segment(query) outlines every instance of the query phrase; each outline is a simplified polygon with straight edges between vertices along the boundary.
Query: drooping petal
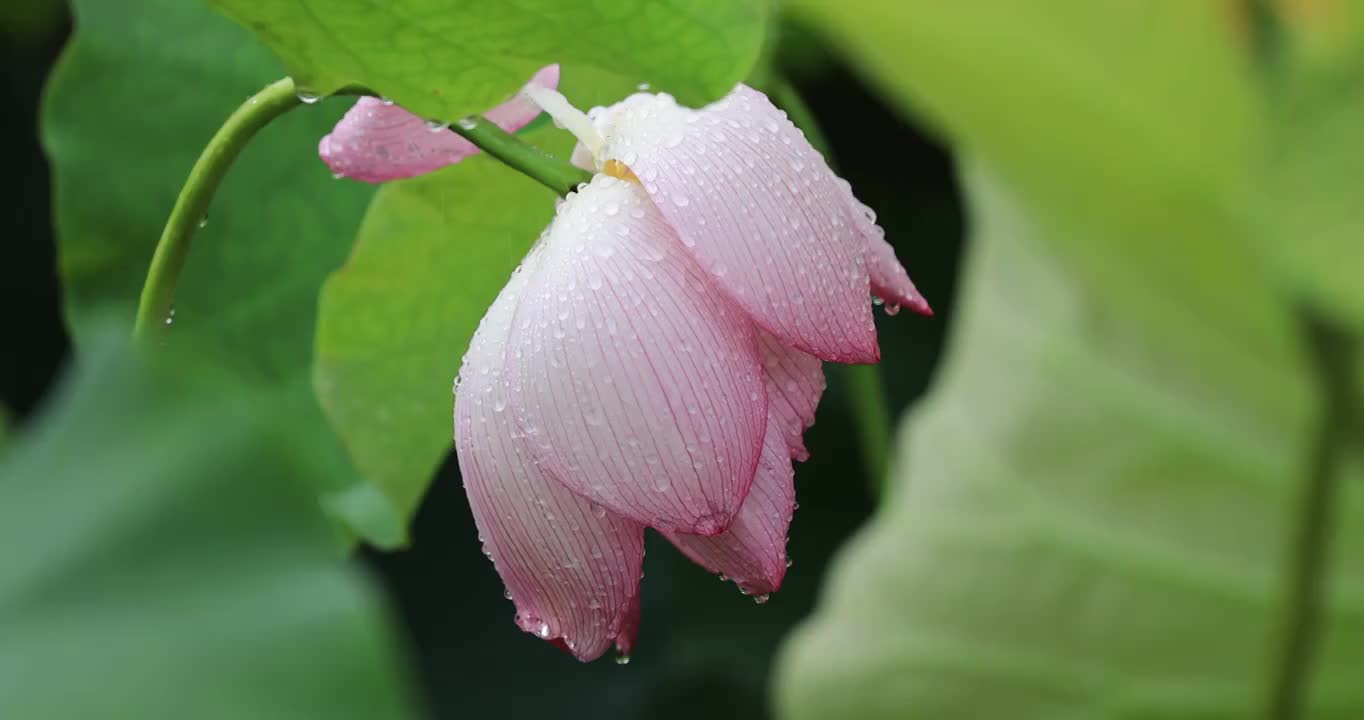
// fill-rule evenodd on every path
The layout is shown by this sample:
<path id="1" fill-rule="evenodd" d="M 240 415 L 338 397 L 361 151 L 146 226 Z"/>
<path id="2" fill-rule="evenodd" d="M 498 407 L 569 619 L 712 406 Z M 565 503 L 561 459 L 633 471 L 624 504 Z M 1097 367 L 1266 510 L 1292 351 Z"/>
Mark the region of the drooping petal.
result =
<path id="1" fill-rule="evenodd" d="M 336 175 L 368 182 L 381 182 L 421 175 L 458 162 L 468 156 L 479 152 L 478 148 L 449 129 L 441 128 L 432 129 L 425 120 L 400 107 L 372 97 L 361 97 L 319 144 L 319 155 Z M 519 93 L 510 99 L 485 113 L 484 117 L 510 133 L 530 123 L 540 112 L 541 108 Z M 540 70 L 530 80 L 527 86 L 556 87 L 559 79 L 559 66 L 551 65 Z"/>
<path id="2" fill-rule="evenodd" d="M 710 537 L 666 531 L 665 536 L 693 561 L 711 571 L 731 578 L 745 594 L 763 596 L 779 588 L 787 567 L 786 542 L 794 505 L 793 468 L 788 448 L 778 422 L 771 422 L 766 433 L 762 456 L 750 491 L 734 521 L 726 532 Z"/>
<path id="3" fill-rule="evenodd" d="M 866 261 L 873 294 L 885 301 L 887 308 L 903 307 L 922 315 L 931 316 L 933 313 L 926 299 L 917 289 L 896 256 L 893 248 L 885 239 L 884 230 L 875 223 L 875 212 L 855 198 L 848 183 L 839 178 L 839 183 L 846 194 L 846 200 L 854 210 L 853 214 L 860 232 L 866 244 Z"/>
<path id="4" fill-rule="evenodd" d="M 804 445 L 803 434 L 814 422 L 816 408 L 826 386 L 821 363 L 818 358 L 786 346 L 774 336 L 760 331 L 758 335 L 760 352 L 765 373 L 769 404 L 769 428 L 774 426 L 786 443 L 793 458 L 804 461 L 809 455 Z"/>
<path id="5" fill-rule="evenodd" d="M 602 168 L 613 160 L 624 165 L 638 178 L 688 248 L 720 285 L 762 328 L 793 347 L 826 360 L 842 362 L 875 362 L 879 356 L 871 311 L 864 245 L 853 209 L 845 202 L 835 175 L 798 129 L 762 94 L 741 84 L 727 98 L 699 110 L 680 107 L 667 95 L 635 95 L 594 117 L 605 143 L 596 159 Z"/>
<path id="6" fill-rule="evenodd" d="M 507 341 L 515 308 L 525 295 L 526 280 L 536 261 L 533 252 L 490 309 L 471 343 L 456 385 L 455 424 L 456 450 L 470 505 L 485 547 L 517 608 L 516 623 L 524 630 L 559 645 L 586 662 L 599 656 L 614 644 L 632 644 L 638 621 L 638 590 L 643 552 L 643 527 L 575 494 L 536 467 L 509 408 L 505 367 Z"/>
<path id="7" fill-rule="evenodd" d="M 713 284 L 637 184 L 599 175 L 581 192 L 568 196 L 541 242 L 541 259 L 515 317 L 510 353 L 512 403 L 541 468 L 578 493 L 632 519 L 659 528 L 714 535 L 727 527 L 746 495 L 758 462 L 766 420 L 767 402 L 753 325 Z"/>

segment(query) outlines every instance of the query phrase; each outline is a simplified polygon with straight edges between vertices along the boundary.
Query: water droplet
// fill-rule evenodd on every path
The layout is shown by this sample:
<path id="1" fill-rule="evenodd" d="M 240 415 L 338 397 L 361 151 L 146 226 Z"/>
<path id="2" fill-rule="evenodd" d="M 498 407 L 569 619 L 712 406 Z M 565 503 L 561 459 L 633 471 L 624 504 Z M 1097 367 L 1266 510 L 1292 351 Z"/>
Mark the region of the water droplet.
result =
<path id="1" fill-rule="evenodd" d="M 785 563 L 785 567 L 790 569 L 793 565 L 793 559 L 788 556 L 786 559 Z"/>
<path id="2" fill-rule="evenodd" d="M 449 123 L 437 120 L 431 119 L 426 121 L 426 126 L 428 130 L 434 133 L 443 131 L 449 128 Z"/>
<path id="3" fill-rule="evenodd" d="M 392 106 L 394 103 L 394 101 L 386 97 L 381 96 L 380 99 L 381 103 L 385 106 Z"/>
<path id="4" fill-rule="evenodd" d="M 753 596 L 753 599 L 756 604 L 764 604 L 770 599 L 770 595 L 766 593 Z"/>
<path id="5" fill-rule="evenodd" d="M 891 316 L 897 315 L 901 311 L 901 306 L 897 303 L 889 303 L 884 306 L 884 311 L 886 315 Z"/>
<path id="6" fill-rule="evenodd" d="M 543 621 L 540 621 L 535 633 L 542 639 L 547 639 L 550 634 L 550 629 L 547 623 Z"/>
<path id="7" fill-rule="evenodd" d="M 685 195 L 679 194 L 674 194 L 673 199 L 674 204 L 680 207 L 686 207 L 689 203 L 689 199 Z"/>
<path id="8" fill-rule="evenodd" d="M 505 599 L 509 600 L 513 600 L 513 596 L 510 590 L 506 589 L 505 591 L 504 589 L 504 595 Z"/>
<path id="9" fill-rule="evenodd" d="M 163 323 L 168 326 L 173 324 L 175 316 L 176 311 L 173 305 L 169 310 L 167 315 Z"/>
<path id="10" fill-rule="evenodd" d="M 647 92 L 651 90 L 651 85 L 647 82 L 640 82 L 636 87 L 637 90 L 641 92 Z"/>
<path id="11" fill-rule="evenodd" d="M 320 94 L 308 88 L 300 86 L 296 88 L 296 95 L 300 102 L 307 104 L 313 104 L 318 102 L 321 98 Z"/>
<path id="12" fill-rule="evenodd" d="M 206 215 L 200 219 L 198 223 L 198 227 L 202 229 L 207 226 L 208 222 L 208 218 Z"/>
<path id="13" fill-rule="evenodd" d="M 338 171 L 332 173 L 332 177 L 337 180 L 342 179 L 346 177 L 344 173 Z"/>
<path id="14" fill-rule="evenodd" d="M 478 122 L 476 118 L 470 117 L 465 117 L 457 121 L 457 125 L 464 130 L 473 130 L 478 126 Z"/>
<path id="15" fill-rule="evenodd" d="M 615 663 L 619 665 L 625 665 L 629 664 L 631 659 L 629 655 L 624 653 L 620 654 L 615 657 Z"/>

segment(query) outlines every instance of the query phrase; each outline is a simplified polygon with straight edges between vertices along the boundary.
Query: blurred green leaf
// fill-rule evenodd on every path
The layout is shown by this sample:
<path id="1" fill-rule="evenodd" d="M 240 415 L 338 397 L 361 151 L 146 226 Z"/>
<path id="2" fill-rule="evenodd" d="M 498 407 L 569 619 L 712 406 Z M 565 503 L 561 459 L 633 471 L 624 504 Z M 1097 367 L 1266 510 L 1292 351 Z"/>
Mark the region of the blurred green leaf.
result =
<path id="1" fill-rule="evenodd" d="M 90 320 L 85 350 L 55 400 L 0 461 L 0 540 L 9 550 L 0 577 L 0 718 L 97 718 L 152 720 L 175 718 L 267 719 L 411 717 L 396 654 L 376 593 L 338 557 L 328 525 L 298 479 L 318 469 L 277 424 L 264 424 L 243 389 L 204 382 L 206 370 L 179 355 L 176 363 L 147 368 L 126 348 L 126 324 L 100 326 Z"/>
<path id="2" fill-rule="evenodd" d="M 325 412 L 344 438 L 364 474 L 378 484 L 405 514 L 411 513 L 452 443 L 452 382 L 479 321 L 529 247 L 553 215 L 555 194 L 532 180 L 482 155 L 454 167 L 415 179 L 388 184 L 380 190 L 361 228 L 354 252 L 344 267 L 330 277 L 321 297 L 316 357 L 316 384 Z"/>
<path id="3" fill-rule="evenodd" d="M 204 143 L 238 104 L 283 73 L 277 62 L 244 31 L 199 4 L 168 0 L 133 0 L 121 3 L 81 0 L 75 3 L 77 31 L 49 83 L 43 117 L 43 139 L 54 168 L 54 201 L 67 320 L 79 352 L 87 345 L 91 311 L 107 303 L 135 304 L 155 243 L 180 187 Z M 344 100 L 297 111 L 268 126 L 245 151 L 221 187 L 206 225 L 199 233 L 180 282 L 175 320 L 178 330 L 195 330 L 220 342 L 222 358 L 242 376 L 273 388 L 276 411 L 290 414 L 290 437 L 331 469 L 317 477 L 327 505 L 369 540 L 388 546 L 401 542 L 402 530 L 393 508 L 356 474 L 319 410 L 308 383 L 317 294 L 326 274 L 342 262 L 371 192 L 369 187 L 334 181 L 316 155 L 317 143 L 344 110 Z"/>
<path id="4" fill-rule="evenodd" d="M 796 0 L 791 9 L 830 34 L 903 112 L 920 113 L 938 126 L 955 147 L 985 159 L 1037 211 L 1069 233 L 1041 238 L 1046 243 L 1066 243 L 1063 260 L 1083 268 L 1088 291 L 1113 303 L 1160 306 L 1160 312 L 1189 313 L 1195 308 L 1171 306 L 1179 298 L 1217 309 L 1229 320 L 1229 334 L 1254 333 L 1229 310 L 1269 300 L 1244 296 L 1242 288 L 1197 273 L 1214 258 L 1225 258 L 1249 236 L 1244 220 L 1233 216 L 1247 192 L 1262 133 L 1244 33 L 1226 3 L 1153 0 L 1120 3 L 1061 0 L 1039 3 L 955 3 L 930 0 L 824 2 Z M 1118 234 L 1131 241 L 1103 246 L 1088 241 L 1091 236 Z"/>
<path id="5" fill-rule="evenodd" d="M 1221 334 L 1229 319 L 1207 305 L 1199 323 L 1178 325 L 1190 343 L 1158 343 L 1154 324 L 1171 320 L 1140 310 L 1097 305 L 1080 279 L 1041 236 L 1062 232 L 1026 210 L 1016 194 L 977 169 L 967 172 L 975 231 L 962 313 L 940 382 L 906 427 L 896 495 L 870 528 L 842 554 L 817 614 L 786 646 L 777 694 L 783 718 L 1011 717 L 1171 717 L 1238 718 L 1261 716 L 1278 657 L 1299 507 L 1321 410 L 1312 375 L 1281 313 L 1259 311 L 1241 325 L 1262 330 L 1210 359 L 1195 333 Z M 1364 468 L 1357 457 L 1335 477 L 1339 489 L 1320 646 L 1310 686 L 1311 717 L 1357 717 L 1364 709 L 1358 669 L 1364 662 Z M 1265 381 L 1248 396 L 1237 369 L 1249 364 L 1263 368 Z M 1244 264 L 1213 256 L 1197 270 L 1224 277 Z M 1209 363 L 1229 369 L 1223 380 L 1190 377 L 1184 367 Z M 1107 237 L 1063 239 L 1062 248 L 1083 240 L 1110 249 Z M 1154 285 L 1145 267 L 1133 267 L 1133 274 Z"/>
<path id="6" fill-rule="evenodd" d="M 1270 97 L 1273 134 L 1271 155 L 1255 208 L 1271 265 L 1285 276 L 1293 293 L 1352 326 L 1357 334 L 1364 336 L 1364 213 L 1359 202 L 1364 195 L 1364 62 L 1364 5 L 1353 2 L 1322 3 L 1282 2 L 1283 47 Z"/>
<path id="7" fill-rule="evenodd" d="M 441 0 L 395 0 L 381 4 L 368 0 L 336 0 L 324 5 L 295 0 L 209 0 L 252 30 L 281 56 L 299 85 L 326 95 L 348 84 L 359 84 L 390 97 L 418 114 L 449 120 L 484 110 L 516 91 L 540 67 L 549 63 L 594 67 L 674 93 L 681 102 L 696 104 L 723 95 L 745 76 L 760 51 L 769 0 L 618 0 L 576 3 L 559 0 L 483 1 L 452 3 Z"/>

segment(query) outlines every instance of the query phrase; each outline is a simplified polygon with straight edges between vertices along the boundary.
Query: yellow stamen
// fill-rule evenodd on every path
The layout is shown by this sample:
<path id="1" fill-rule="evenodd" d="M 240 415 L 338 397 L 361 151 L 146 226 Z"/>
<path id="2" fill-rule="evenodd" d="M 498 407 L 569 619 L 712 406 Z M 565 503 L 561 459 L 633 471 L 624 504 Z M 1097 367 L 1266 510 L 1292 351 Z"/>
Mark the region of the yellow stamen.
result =
<path id="1" fill-rule="evenodd" d="M 622 180 L 640 184 L 640 180 L 626 165 L 615 159 L 610 159 L 605 162 L 602 172 L 606 175 Z"/>

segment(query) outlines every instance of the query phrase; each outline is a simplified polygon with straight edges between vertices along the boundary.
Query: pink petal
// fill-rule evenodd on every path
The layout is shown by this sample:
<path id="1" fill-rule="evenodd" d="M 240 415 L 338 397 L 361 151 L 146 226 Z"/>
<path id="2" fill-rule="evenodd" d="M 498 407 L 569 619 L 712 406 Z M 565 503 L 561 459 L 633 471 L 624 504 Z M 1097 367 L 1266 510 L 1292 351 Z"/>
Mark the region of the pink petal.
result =
<path id="1" fill-rule="evenodd" d="M 902 306 L 922 315 L 931 316 L 933 312 L 924 296 L 919 293 L 903 267 L 896 257 L 893 247 L 885 240 L 884 230 L 875 223 L 875 212 L 854 197 L 848 183 L 840 179 L 840 185 L 846 193 L 846 199 L 852 209 L 857 225 L 866 244 L 866 264 L 869 272 L 872 292 L 885 301 L 887 309 Z"/>
<path id="2" fill-rule="evenodd" d="M 783 345 L 780 340 L 765 332 L 759 332 L 758 336 L 760 352 L 767 380 L 766 384 L 769 402 L 769 427 L 774 425 L 779 434 L 785 441 L 793 458 L 803 461 L 809 456 L 803 442 L 803 434 L 814 422 L 816 408 L 826 386 L 820 359 Z"/>
<path id="3" fill-rule="evenodd" d="M 875 362 L 879 357 L 871 311 L 864 245 L 854 212 L 843 199 L 837 177 L 799 131 L 763 94 L 740 84 L 727 98 L 697 111 L 679 106 L 667 95 L 636 95 L 595 117 L 605 143 L 597 159 L 604 165 L 613 159 L 632 170 L 693 254 L 727 292 L 762 328 L 793 347 L 826 360 L 845 362 Z"/>
<path id="4" fill-rule="evenodd" d="M 711 282 L 637 184 L 599 175 L 584 190 L 568 197 L 538 247 L 539 263 L 514 322 L 510 386 L 520 428 L 531 436 L 532 450 L 541 467 L 574 491 L 622 515 L 654 527 L 714 535 L 727 527 L 746 496 L 759 458 L 768 406 L 752 323 Z"/>
<path id="5" fill-rule="evenodd" d="M 760 462 L 752 487 L 733 523 L 725 533 L 709 537 L 672 532 L 664 533 L 669 540 L 693 561 L 710 571 L 729 577 L 747 594 L 762 596 L 779 589 L 786 570 L 786 541 L 794 506 L 793 469 L 787 446 L 778 422 L 769 422 Z"/>
<path id="6" fill-rule="evenodd" d="M 479 152 L 478 148 L 448 129 L 432 130 L 425 120 L 399 107 L 372 97 L 362 97 L 341 119 L 331 133 L 323 138 L 319 145 L 319 155 L 336 175 L 368 182 L 381 182 L 421 175 L 458 162 Z M 540 108 L 519 94 L 486 112 L 484 117 L 508 132 L 513 132 L 531 122 L 540 112 Z M 560 67 L 551 64 L 537 72 L 527 84 L 552 88 L 557 87 Z"/>
<path id="7" fill-rule="evenodd" d="M 632 644 L 638 621 L 638 590 L 643 552 L 643 527 L 577 496 L 539 470 L 529 456 L 524 435 L 515 425 L 513 412 L 506 411 L 505 350 L 513 316 L 532 270 L 518 271 L 489 310 L 466 355 L 456 390 L 455 421 L 456 450 L 469 501 L 484 545 L 517 608 L 517 624 L 526 631 L 557 644 L 584 661 L 598 657 L 613 644 Z"/>

